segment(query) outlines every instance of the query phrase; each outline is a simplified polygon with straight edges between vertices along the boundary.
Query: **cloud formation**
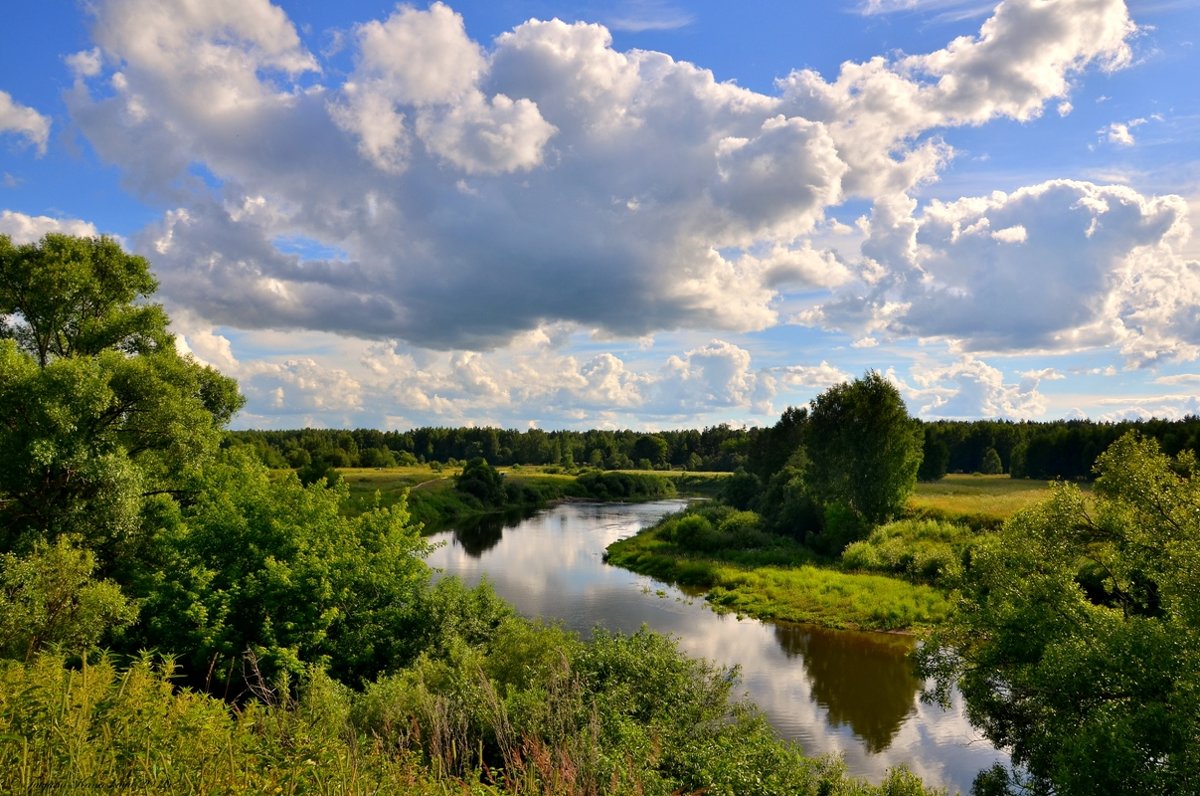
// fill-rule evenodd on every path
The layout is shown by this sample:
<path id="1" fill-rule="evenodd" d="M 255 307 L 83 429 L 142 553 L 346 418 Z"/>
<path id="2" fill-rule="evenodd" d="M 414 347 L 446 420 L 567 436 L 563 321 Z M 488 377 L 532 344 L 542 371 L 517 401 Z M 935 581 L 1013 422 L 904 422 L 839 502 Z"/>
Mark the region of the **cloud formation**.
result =
<path id="1" fill-rule="evenodd" d="M 1191 233 L 1186 202 L 1177 196 L 1147 197 L 1129 188 L 1058 179 L 1015 191 L 948 202 L 934 201 L 917 213 L 912 202 L 896 207 L 877 205 L 864 251 L 883 266 L 888 275 L 873 284 L 857 284 L 821 307 L 802 315 L 803 320 L 861 334 L 885 332 L 891 335 L 945 339 L 962 348 L 975 351 L 1068 350 L 1119 345 L 1132 365 L 1163 359 L 1194 359 L 1200 334 L 1192 309 L 1200 295 L 1200 265 L 1178 253 Z"/>
<path id="2" fill-rule="evenodd" d="M 5 210 L 0 212 L 0 233 L 8 236 L 16 244 L 34 243 L 48 233 L 59 233 L 87 237 L 96 237 L 99 233 L 92 223 L 75 219 L 58 219 L 45 216 L 33 216 L 13 211 Z"/>
<path id="3" fill-rule="evenodd" d="M 35 146 L 39 154 L 46 154 L 51 124 L 50 119 L 31 108 L 15 101 L 8 92 L 0 90 L 0 133 L 14 133 L 22 137 Z"/>
<path id="4" fill-rule="evenodd" d="M 854 197 L 890 204 L 935 174 L 954 154 L 935 131 L 1005 117 L 1027 120 L 1067 93 L 1073 76 L 1092 65 L 1115 69 L 1129 60 L 1126 40 L 1135 29 L 1117 0 L 1004 3 L 978 32 L 931 54 L 846 64 L 831 83 L 811 71 L 793 72 L 772 96 L 717 82 L 709 71 L 653 51 L 617 51 L 603 26 L 532 20 L 486 44 L 469 39 L 461 17 L 442 2 L 421 10 L 401 5 L 386 19 L 363 22 L 350 34 L 355 69 L 345 79 L 327 76 L 284 13 L 264 0 L 188 5 L 177 13 L 149 0 L 106 0 L 97 4 L 93 35 L 99 52 L 76 57 L 77 82 L 68 99 L 72 115 L 102 157 L 121 166 L 130 186 L 172 209 L 137 244 L 154 255 L 166 295 L 212 321 L 235 327 L 311 329 L 448 349 L 489 349 L 546 324 L 565 322 L 623 337 L 684 328 L 750 332 L 777 324 L 782 297 L 844 285 L 865 268 L 854 255 L 815 248 L 808 237 L 826 221 L 826 210 Z"/>

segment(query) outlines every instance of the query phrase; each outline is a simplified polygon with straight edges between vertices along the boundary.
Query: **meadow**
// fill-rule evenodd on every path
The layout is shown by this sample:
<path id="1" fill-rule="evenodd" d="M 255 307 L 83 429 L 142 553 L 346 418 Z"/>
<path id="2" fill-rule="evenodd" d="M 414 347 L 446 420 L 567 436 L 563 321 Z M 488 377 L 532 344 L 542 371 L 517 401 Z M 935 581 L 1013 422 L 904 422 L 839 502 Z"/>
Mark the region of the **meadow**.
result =
<path id="1" fill-rule="evenodd" d="M 949 474 L 936 482 L 918 482 L 908 502 L 909 513 L 914 516 L 962 522 L 977 528 L 983 527 L 994 528 L 1022 509 L 1048 498 L 1051 481 L 1032 479 L 1013 479 L 1006 475 Z M 1080 485 L 1086 490 L 1088 485 Z"/>
<path id="2" fill-rule="evenodd" d="M 960 558 L 978 537 L 1001 526 L 1010 516 L 1051 496 L 1048 481 L 1012 479 L 1008 477 L 953 474 L 935 482 L 919 484 L 908 502 L 905 518 L 873 529 L 867 538 L 848 547 L 844 556 L 825 560 L 790 538 L 763 532 L 753 512 L 733 512 L 725 506 L 698 506 L 608 547 L 608 562 L 660 579 L 702 589 L 715 609 L 764 619 L 804 622 L 835 628 L 904 631 L 937 625 L 950 615 L 953 578 L 961 571 Z"/>

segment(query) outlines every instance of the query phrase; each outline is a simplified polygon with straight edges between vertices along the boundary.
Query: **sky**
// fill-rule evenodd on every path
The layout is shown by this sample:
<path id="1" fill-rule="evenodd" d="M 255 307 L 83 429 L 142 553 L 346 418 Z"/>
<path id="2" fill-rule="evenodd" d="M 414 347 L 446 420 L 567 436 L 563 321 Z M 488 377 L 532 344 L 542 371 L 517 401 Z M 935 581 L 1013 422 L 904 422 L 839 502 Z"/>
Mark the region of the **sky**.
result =
<path id="1" fill-rule="evenodd" d="M 49 232 L 112 236 L 151 262 L 181 350 L 237 379 L 247 400 L 235 428 L 475 426 L 650 429 L 767 424 L 833 385 L 877 369 L 897 385 L 912 414 L 925 419 L 1177 418 L 1200 411 L 1200 90 L 1200 0 L 878 0 L 750 2 L 480 0 L 396 5 L 378 0 L 53 0 L 7 4 L 0 36 L 0 234 L 28 243 Z"/>

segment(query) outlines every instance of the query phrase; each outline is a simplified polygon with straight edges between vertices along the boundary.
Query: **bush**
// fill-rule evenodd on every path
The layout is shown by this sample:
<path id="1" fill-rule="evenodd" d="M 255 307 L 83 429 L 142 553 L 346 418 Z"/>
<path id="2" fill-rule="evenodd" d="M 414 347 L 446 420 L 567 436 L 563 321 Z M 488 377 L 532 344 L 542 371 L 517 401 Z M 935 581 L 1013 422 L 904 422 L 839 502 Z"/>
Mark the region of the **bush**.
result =
<path id="1" fill-rule="evenodd" d="M 844 569 L 861 570 L 900 575 L 912 581 L 952 585 L 962 573 L 962 561 L 968 550 L 975 544 L 976 536 L 969 527 L 949 522 L 924 519 L 908 519 L 887 524 L 874 529 L 867 539 L 848 545 L 841 556 Z"/>

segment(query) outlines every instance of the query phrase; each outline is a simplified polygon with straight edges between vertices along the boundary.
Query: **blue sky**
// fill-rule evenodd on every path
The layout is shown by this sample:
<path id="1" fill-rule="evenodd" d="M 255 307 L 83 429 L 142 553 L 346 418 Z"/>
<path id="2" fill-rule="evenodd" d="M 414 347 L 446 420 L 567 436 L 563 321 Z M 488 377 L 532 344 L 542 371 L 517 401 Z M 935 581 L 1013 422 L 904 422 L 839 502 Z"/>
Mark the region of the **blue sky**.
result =
<path id="1" fill-rule="evenodd" d="M 112 235 L 152 262 L 181 347 L 238 379 L 248 400 L 237 427 L 476 425 L 663 428 L 769 423 L 832 384 L 878 368 L 897 384 L 914 414 L 927 418 L 1178 417 L 1200 411 L 1200 246 L 1191 228 L 1200 216 L 1200 0 L 1006 0 L 878 0 L 790 3 L 668 2 L 269 3 L 264 0 L 58 0 L 7 8 L 0 52 L 0 232 L 24 242 L 51 231 Z"/>

